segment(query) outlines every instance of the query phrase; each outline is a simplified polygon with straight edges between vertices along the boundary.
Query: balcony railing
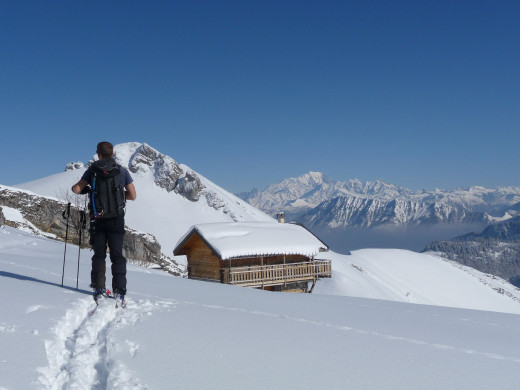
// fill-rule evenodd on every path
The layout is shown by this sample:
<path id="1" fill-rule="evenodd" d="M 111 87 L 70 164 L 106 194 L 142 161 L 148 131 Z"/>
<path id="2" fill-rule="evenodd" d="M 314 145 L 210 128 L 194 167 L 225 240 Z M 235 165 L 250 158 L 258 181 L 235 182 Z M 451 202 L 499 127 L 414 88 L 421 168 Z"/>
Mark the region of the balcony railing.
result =
<path id="1" fill-rule="evenodd" d="M 314 261 L 298 263 L 257 266 L 253 266 L 226 268 L 222 269 L 222 282 L 226 284 L 254 287 L 281 285 L 285 283 L 301 281 L 315 281 L 319 278 L 326 277 L 331 277 L 331 262 L 326 260 Z"/>

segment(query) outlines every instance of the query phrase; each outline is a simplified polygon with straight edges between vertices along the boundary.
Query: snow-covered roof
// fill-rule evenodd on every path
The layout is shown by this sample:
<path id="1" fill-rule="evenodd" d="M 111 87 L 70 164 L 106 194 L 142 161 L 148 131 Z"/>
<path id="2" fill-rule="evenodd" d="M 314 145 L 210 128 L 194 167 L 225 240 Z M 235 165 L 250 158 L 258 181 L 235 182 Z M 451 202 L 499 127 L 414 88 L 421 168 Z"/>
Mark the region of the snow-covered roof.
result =
<path id="1" fill-rule="evenodd" d="M 182 254 L 182 247 L 193 234 L 198 233 L 206 243 L 221 260 L 227 259 L 256 256 L 291 255 L 301 255 L 311 258 L 320 252 L 328 250 L 328 246 L 303 226 L 296 224 L 268 223 L 260 222 L 249 222 L 231 223 L 211 223 L 194 225 L 185 236 L 180 239 L 173 254 Z"/>

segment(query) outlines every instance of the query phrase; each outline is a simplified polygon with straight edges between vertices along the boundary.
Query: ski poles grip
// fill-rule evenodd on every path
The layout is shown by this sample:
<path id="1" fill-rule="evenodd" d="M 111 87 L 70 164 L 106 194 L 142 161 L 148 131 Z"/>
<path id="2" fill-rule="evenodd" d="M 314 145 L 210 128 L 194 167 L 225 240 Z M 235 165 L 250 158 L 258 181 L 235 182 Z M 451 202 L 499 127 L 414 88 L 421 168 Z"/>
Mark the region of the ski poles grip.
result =
<path id="1" fill-rule="evenodd" d="M 70 217 L 70 213 L 71 203 L 69 202 L 66 208 L 63 212 L 62 215 L 64 219 L 68 219 Z"/>

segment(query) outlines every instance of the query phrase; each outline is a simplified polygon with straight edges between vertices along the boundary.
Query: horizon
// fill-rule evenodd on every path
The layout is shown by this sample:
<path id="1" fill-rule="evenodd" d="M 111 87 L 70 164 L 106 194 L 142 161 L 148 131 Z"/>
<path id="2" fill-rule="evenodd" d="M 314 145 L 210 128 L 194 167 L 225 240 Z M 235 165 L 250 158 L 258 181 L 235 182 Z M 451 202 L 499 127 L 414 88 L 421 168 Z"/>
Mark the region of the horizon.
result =
<path id="1" fill-rule="evenodd" d="M 108 140 L 115 145 L 130 140 L 145 142 L 233 193 L 245 192 L 313 171 L 322 172 L 335 180 L 383 181 L 414 190 L 436 188 L 448 190 L 476 186 L 491 188 L 520 185 L 520 153 L 515 152 L 520 140 L 519 122 L 520 54 L 515 50 L 520 33 L 520 3 L 477 1 L 446 2 L 380 1 L 327 2 L 323 4 L 313 1 L 211 2 L 207 1 L 144 3 L 118 1 L 107 3 L 26 0 L 0 4 L 0 29 L 5 43 L 1 76 L 0 115 L 4 142 L 1 163 L 0 183 L 11 186 L 55 174 L 70 161 L 81 161 L 94 154 L 97 141 Z"/>
<path id="2" fill-rule="evenodd" d="M 474 185 L 466 187 L 442 188 L 437 187 L 431 188 L 414 188 L 406 187 L 398 183 L 393 183 L 383 179 L 368 180 L 364 180 L 354 177 L 343 180 L 339 180 L 332 177 L 325 172 L 315 171 L 308 171 L 297 176 L 287 177 L 277 182 L 268 183 L 264 188 L 253 187 L 244 191 L 233 192 L 223 187 L 227 191 L 236 195 L 250 192 L 256 190 L 260 191 L 265 191 L 269 186 L 278 184 L 288 179 L 297 179 L 312 173 L 316 173 L 321 174 L 333 181 L 338 182 L 359 181 L 364 184 L 382 182 L 382 183 L 392 185 L 414 191 L 427 191 L 425 192 L 445 191 L 468 190 L 474 187 L 480 187 L 488 189 L 492 189 L 512 187 L 520 187 L 519 185 L 510 185 L 491 187 L 487 187 L 479 185 Z M 36 178 L 32 180 L 22 183 L 15 183 L 18 184 L 24 184 L 28 183 L 61 173 L 62 171 L 57 171 L 48 175 Z M 64 164 L 64 168 L 67 164 L 81 162 L 86 167 L 90 160 L 83 160 L 71 161 Z M 160 150 L 149 144 L 132 141 L 124 142 L 121 144 L 129 143 L 135 143 L 146 144 L 157 150 L 159 152 L 163 154 Z M 217 185 L 222 187 L 218 182 L 216 182 L 202 173 L 197 171 L 200 174 Z M 15 185 L 0 183 L 2 185 L 17 187 Z M 172 156 L 168 156 L 173 158 L 178 164 L 184 164 L 181 162 L 176 160 Z M 118 153 L 114 153 L 114 157 L 116 157 Z M 120 144 L 113 144 L 115 146 Z"/>

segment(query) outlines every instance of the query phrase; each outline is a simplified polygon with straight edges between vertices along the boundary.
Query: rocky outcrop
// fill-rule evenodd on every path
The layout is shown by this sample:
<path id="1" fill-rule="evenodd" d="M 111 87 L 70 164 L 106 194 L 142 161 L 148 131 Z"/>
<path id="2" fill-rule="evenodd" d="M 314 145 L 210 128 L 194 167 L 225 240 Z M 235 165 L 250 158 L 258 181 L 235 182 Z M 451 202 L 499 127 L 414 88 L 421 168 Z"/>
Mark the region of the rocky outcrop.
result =
<path id="1" fill-rule="evenodd" d="M 162 269 L 177 276 L 185 275 L 185 269 L 177 264 L 176 262 L 162 254 L 161 250 L 161 246 L 157 240 L 153 235 L 137 231 L 128 227 L 125 227 L 125 235 L 123 245 L 123 252 L 126 257 L 133 260 L 137 260 L 139 265 L 147 266 L 151 263 L 157 265 Z"/>
<path id="2" fill-rule="evenodd" d="M 67 207 L 67 203 L 55 199 L 39 196 L 26 191 L 0 186 L 0 206 L 5 206 L 18 210 L 26 221 L 30 222 L 27 227 L 37 233 L 50 233 L 57 239 L 64 240 L 66 232 L 67 220 L 63 217 L 63 213 Z M 161 247 L 154 236 L 136 231 L 127 227 L 123 245 L 125 256 L 130 259 L 161 265 L 165 260 L 161 252 Z M 79 244 L 80 220 L 80 211 L 72 205 L 69 221 L 68 239 L 75 244 Z M 82 246 L 87 248 L 89 241 L 89 227 L 87 222 L 87 228 L 83 233 Z M 19 228 L 19 221 L 10 225 Z"/>
<path id="3" fill-rule="evenodd" d="M 170 157 L 162 154 L 145 143 L 138 148 L 129 161 L 129 170 L 134 173 L 152 171 L 154 175 L 154 181 L 156 185 L 167 190 L 169 192 L 173 191 L 177 184 L 177 182 L 183 173 L 183 171 L 177 162 Z"/>
<path id="4" fill-rule="evenodd" d="M 175 188 L 175 192 L 179 194 L 192 201 L 198 201 L 200 198 L 202 192 L 205 188 L 200 179 L 193 171 L 187 171 L 183 176 L 178 179 L 177 184 Z"/>
<path id="5" fill-rule="evenodd" d="M 129 161 L 128 167 L 131 173 L 141 173 L 152 172 L 155 184 L 169 192 L 174 191 L 189 200 L 194 202 L 199 200 L 205 188 L 205 187 L 195 172 L 191 171 L 184 172 L 180 165 L 170 157 L 163 154 L 146 144 L 143 144 L 136 149 Z"/>
<path id="6" fill-rule="evenodd" d="M 130 159 L 128 166 L 131 173 L 141 173 L 152 172 L 155 184 L 169 192 L 174 191 L 189 200 L 195 202 L 199 200 L 205 188 L 205 187 L 195 172 L 191 171 L 184 172 L 180 165 L 170 157 L 163 154 L 146 144 L 141 144 L 136 150 Z"/>
<path id="7" fill-rule="evenodd" d="M 67 163 L 65 170 L 66 171 L 80 169 L 84 167 L 84 166 L 83 162 L 72 162 L 68 164 Z"/>
<path id="8" fill-rule="evenodd" d="M 125 256 L 129 258 L 158 264 L 161 258 L 161 246 L 153 235 L 140 232 L 137 231 L 128 227 L 125 227 L 125 235 L 123 243 L 123 249 Z"/>
<path id="9" fill-rule="evenodd" d="M 2 209 L 0 206 L 0 226 L 3 226 L 5 223 L 5 219 L 4 215 L 2 211 Z"/>
<path id="10" fill-rule="evenodd" d="M 43 197 L 23 191 L 18 191 L 14 189 L 5 187 L 0 187 L 0 206 L 4 206 L 19 210 L 23 217 L 43 232 L 53 234 L 59 237 L 65 237 L 66 220 L 61 216 L 66 207 L 66 203 L 50 198 Z M 73 208 L 70 222 L 76 219 L 79 221 L 79 212 Z"/>

